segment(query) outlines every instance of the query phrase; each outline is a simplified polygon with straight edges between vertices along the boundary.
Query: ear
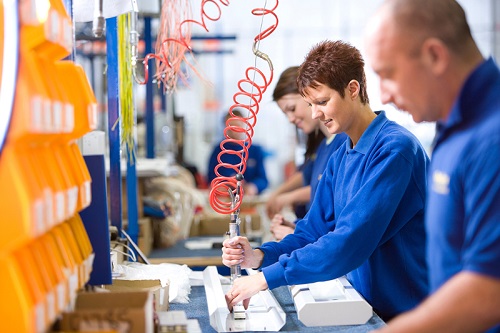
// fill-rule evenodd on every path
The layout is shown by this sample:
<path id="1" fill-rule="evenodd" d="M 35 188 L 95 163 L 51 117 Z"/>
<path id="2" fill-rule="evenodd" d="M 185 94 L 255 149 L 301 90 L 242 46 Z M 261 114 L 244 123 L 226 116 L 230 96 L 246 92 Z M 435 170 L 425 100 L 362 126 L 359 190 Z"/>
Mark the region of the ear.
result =
<path id="1" fill-rule="evenodd" d="M 444 43 L 440 40 L 436 38 L 427 38 L 422 45 L 422 58 L 425 65 L 436 75 L 440 75 L 444 73 L 449 64 L 450 58 L 450 54 L 448 49 Z"/>
<path id="2" fill-rule="evenodd" d="M 346 88 L 346 92 L 348 97 L 352 100 L 353 100 L 359 95 L 360 89 L 360 85 L 358 81 L 356 80 L 351 80 L 348 84 Z"/>

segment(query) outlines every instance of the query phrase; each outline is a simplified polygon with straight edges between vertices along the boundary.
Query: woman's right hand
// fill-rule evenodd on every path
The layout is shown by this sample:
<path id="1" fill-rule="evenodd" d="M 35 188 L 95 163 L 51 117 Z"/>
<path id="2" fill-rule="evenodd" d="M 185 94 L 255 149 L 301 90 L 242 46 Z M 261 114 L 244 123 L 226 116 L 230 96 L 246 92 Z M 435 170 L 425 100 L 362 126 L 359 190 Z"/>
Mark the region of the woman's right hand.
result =
<path id="1" fill-rule="evenodd" d="M 266 210 L 267 214 L 270 219 L 275 215 L 281 212 L 286 203 L 283 199 L 284 199 L 283 195 L 275 195 L 271 197 L 267 200 L 266 206 Z"/>
<path id="2" fill-rule="evenodd" d="M 239 264 L 241 265 L 241 268 L 255 268 L 259 267 L 262 261 L 263 255 L 262 251 L 258 250 L 253 250 L 247 238 L 241 236 L 237 236 L 229 239 L 227 239 L 223 242 L 222 253 L 222 261 L 225 266 L 230 267 Z"/>
<path id="3" fill-rule="evenodd" d="M 273 218 L 270 225 L 270 231 L 273 235 L 275 239 L 279 241 L 289 234 L 294 233 L 295 227 L 295 223 L 289 221 L 285 219 L 282 215 L 278 214 L 276 214 Z"/>

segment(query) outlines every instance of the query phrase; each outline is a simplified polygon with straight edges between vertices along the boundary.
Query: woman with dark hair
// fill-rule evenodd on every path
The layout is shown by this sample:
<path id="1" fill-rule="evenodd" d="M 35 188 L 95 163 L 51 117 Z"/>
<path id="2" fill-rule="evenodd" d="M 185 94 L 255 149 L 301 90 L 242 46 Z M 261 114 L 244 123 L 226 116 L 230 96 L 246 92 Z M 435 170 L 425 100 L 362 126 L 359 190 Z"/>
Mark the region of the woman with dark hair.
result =
<path id="1" fill-rule="evenodd" d="M 346 135 L 342 133 L 331 135 L 318 119 L 313 119 L 308 105 L 300 94 L 297 86 L 298 66 L 292 66 L 282 72 L 273 93 L 273 98 L 290 122 L 307 135 L 307 141 L 304 164 L 298 168 L 297 172 L 294 174 L 273 193 L 266 206 L 268 215 L 272 220 L 270 231 L 278 241 L 295 230 L 295 223 L 285 219 L 279 213 L 284 206 L 290 205 L 305 204 L 305 211 L 303 215 L 297 214 L 297 218 L 302 218 L 309 209 L 314 197 L 316 187 L 326 166 L 329 156 L 346 140 Z"/>

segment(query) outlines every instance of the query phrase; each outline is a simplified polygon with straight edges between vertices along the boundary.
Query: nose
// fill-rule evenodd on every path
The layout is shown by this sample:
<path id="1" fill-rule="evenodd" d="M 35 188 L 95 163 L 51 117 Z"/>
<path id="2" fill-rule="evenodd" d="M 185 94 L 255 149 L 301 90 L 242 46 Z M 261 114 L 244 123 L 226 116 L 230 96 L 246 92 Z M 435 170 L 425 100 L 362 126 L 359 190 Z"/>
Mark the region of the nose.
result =
<path id="1" fill-rule="evenodd" d="M 292 112 L 286 112 L 286 115 L 290 123 L 294 123 L 296 118 L 294 113 Z"/>
<path id="2" fill-rule="evenodd" d="M 322 115 L 322 112 L 318 106 L 314 105 L 312 105 L 311 108 L 311 113 L 312 119 L 320 119 Z"/>

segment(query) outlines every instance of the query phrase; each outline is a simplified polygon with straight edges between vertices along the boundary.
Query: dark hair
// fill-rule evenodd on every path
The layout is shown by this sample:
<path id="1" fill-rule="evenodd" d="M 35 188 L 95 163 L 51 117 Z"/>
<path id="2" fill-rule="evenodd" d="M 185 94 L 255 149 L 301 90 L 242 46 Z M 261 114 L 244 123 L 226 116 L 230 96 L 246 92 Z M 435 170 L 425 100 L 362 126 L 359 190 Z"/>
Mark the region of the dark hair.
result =
<path id="1" fill-rule="evenodd" d="M 324 133 L 320 130 L 310 132 L 307 137 L 306 150 L 304 156 L 305 160 L 312 158 L 312 157 L 315 153 L 321 142 L 325 137 Z"/>
<path id="2" fill-rule="evenodd" d="M 360 91 L 359 95 L 362 103 L 365 104 L 370 103 L 366 89 L 366 78 L 364 70 L 364 61 L 358 49 L 343 41 L 330 41 L 326 40 L 315 45 L 306 56 L 304 61 L 298 71 L 298 89 L 302 96 L 307 88 L 317 88 L 319 84 L 323 84 L 337 91 L 343 99 L 345 94 L 344 91 L 350 81 L 355 80 L 359 82 L 360 86 Z"/>
<path id="3" fill-rule="evenodd" d="M 457 1 L 453 0 L 421 0 L 417 1 L 403 0 L 392 0 L 387 2 L 383 5 L 388 7 L 395 20 L 397 29 L 404 29 L 406 33 L 410 33 L 414 36 L 419 35 L 424 39 L 430 37 L 434 37 L 440 40 L 449 48 L 456 53 L 459 54 L 467 50 L 468 44 L 463 41 L 473 40 L 470 29 L 466 19 L 466 15 L 463 9 Z"/>
<path id="4" fill-rule="evenodd" d="M 273 100 L 276 102 L 284 96 L 290 94 L 299 94 L 297 83 L 298 72 L 299 66 L 291 66 L 284 70 L 281 74 L 279 78 L 275 88 L 273 92 Z M 320 130 L 311 132 L 307 135 L 306 150 L 304 154 L 305 160 L 310 159 L 316 151 L 319 145 L 325 136 Z"/>
<path id="5" fill-rule="evenodd" d="M 299 94 L 297 83 L 298 72 L 299 66 L 293 66 L 288 68 L 282 72 L 274 89 L 273 94 L 273 101 L 277 101 L 284 96 L 288 94 Z"/>

